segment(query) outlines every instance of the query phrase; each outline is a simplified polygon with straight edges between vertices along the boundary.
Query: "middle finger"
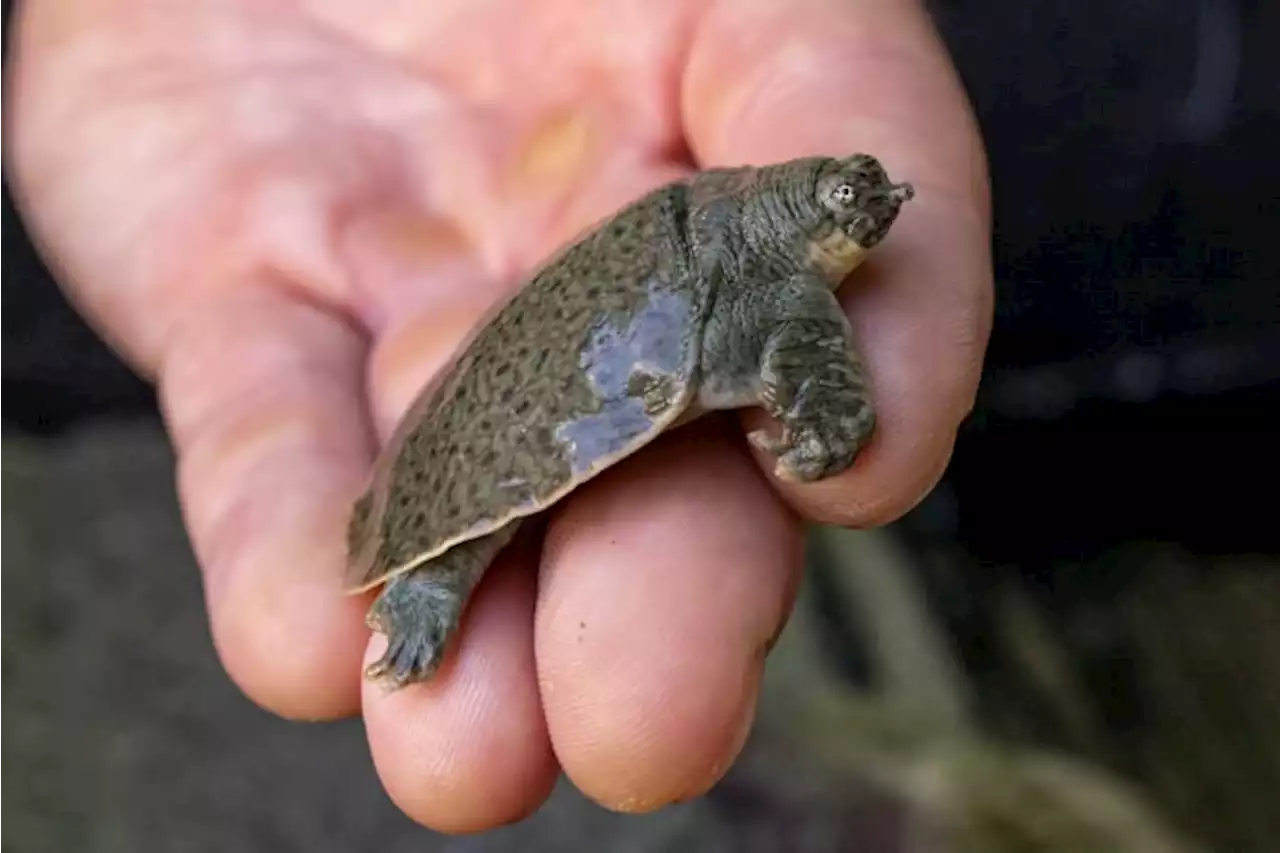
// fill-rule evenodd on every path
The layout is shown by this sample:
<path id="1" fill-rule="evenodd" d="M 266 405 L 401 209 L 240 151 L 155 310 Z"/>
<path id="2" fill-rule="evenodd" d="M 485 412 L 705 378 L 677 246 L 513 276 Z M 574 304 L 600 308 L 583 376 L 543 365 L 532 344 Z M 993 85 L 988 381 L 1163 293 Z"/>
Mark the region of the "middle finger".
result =
<path id="1" fill-rule="evenodd" d="M 683 428 L 584 486 L 551 523 L 544 548 L 535 639 L 539 681 L 551 739 L 562 768 L 583 792 L 609 808 L 640 813 L 703 793 L 720 778 L 741 748 L 753 716 L 764 656 L 790 610 L 802 563 L 801 527 L 783 507 L 748 456 L 733 421 L 717 419 Z"/>

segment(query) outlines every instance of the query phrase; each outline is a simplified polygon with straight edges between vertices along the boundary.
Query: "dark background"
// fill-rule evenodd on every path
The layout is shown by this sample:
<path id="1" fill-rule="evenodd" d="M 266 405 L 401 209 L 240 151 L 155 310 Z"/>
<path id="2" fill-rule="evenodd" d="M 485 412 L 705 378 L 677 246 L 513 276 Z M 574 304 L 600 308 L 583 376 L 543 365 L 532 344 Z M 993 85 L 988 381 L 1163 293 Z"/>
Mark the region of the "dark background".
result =
<path id="1" fill-rule="evenodd" d="M 990 153 L 994 184 L 997 317 L 981 399 L 942 488 L 903 525 L 918 534 L 957 537 L 982 558 L 1024 562 L 1093 552 L 1125 538 L 1173 540 L 1208 551 L 1275 549 L 1280 530 L 1270 519 L 1276 479 L 1277 383 L 1280 374 L 1280 254 L 1273 250 L 1280 219 L 1280 4 L 1221 0 L 1154 2 L 954 0 L 933 7 L 975 104 Z M 104 415 L 155 418 L 152 390 L 129 373 L 68 308 L 26 238 L 5 184 L 4 219 L 3 417 L 5 429 L 47 435 Z"/>

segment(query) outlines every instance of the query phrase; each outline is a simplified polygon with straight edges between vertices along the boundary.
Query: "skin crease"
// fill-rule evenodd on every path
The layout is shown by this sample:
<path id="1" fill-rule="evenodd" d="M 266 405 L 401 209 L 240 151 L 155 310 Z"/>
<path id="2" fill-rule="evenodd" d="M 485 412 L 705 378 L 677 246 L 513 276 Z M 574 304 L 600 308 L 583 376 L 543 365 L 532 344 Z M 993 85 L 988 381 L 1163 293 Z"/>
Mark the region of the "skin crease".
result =
<path id="1" fill-rule="evenodd" d="M 7 161 L 27 220 L 74 302 L 139 371 L 155 379 L 179 460 L 178 493 L 203 574 L 215 645 L 230 675 L 251 699 L 286 717 L 319 720 L 363 713 L 375 763 L 392 799 L 414 819 L 445 832 L 472 832 L 512 821 L 537 809 L 560 771 L 606 807 L 643 812 L 707 790 L 731 764 L 750 723 L 765 647 L 784 623 L 799 575 L 800 517 L 859 526 L 887 523 L 918 502 L 941 474 L 976 387 L 992 314 L 987 180 L 983 150 L 955 73 L 919 4 L 906 0 L 677 0 L 595 3 L 449 0 L 368 5 L 348 0 L 269 4 L 254 1 L 44 0 L 21 7 L 9 84 Z M 522 543 L 486 576 L 440 680 L 388 696 L 360 679 L 362 665 L 382 652 L 361 621 L 370 598 L 342 596 L 343 520 L 376 451 L 414 395 L 488 306 L 555 247 L 637 195 L 696 166 L 734 165 L 867 150 L 918 194 L 842 295 L 869 366 L 879 419 L 877 437 L 850 471 L 823 484 L 771 488 L 732 417 L 671 436 L 586 488 L 551 518 L 544 548 Z"/>

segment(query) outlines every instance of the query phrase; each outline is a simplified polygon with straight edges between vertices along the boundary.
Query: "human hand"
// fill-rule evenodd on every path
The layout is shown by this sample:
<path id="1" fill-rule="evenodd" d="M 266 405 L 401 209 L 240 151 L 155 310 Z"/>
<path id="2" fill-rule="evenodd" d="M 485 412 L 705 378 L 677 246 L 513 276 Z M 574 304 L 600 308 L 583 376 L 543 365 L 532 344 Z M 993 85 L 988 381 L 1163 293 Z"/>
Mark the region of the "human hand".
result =
<path id="1" fill-rule="evenodd" d="M 611 808 L 641 812 L 702 793 L 728 768 L 750 727 L 765 650 L 786 619 L 801 569 L 801 517 L 858 527 L 891 522 L 937 482 L 975 391 L 990 323 L 989 219 L 984 155 L 961 88 L 921 6 L 908 0 L 558 2 L 294 3 L 42 0 L 23 9 L 10 93 L 16 190 L 33 230 L 74 302 L 139 371 L 155 380 L 179 461 L 179 498 L 203 573 L 214 641 L 231 678 L 256 702 L 286 717 L 319 720 L 363 713 L 376 767 L 392 799 L 414 819 L 443 831 L 473 831 L 513 821 L 539 807 L 561 768 L 584 793 Z M 845 292 L 876 391 L 879 433 L 851 471 L 817 485 L 770 484 L 735 429 L 711 422 L 677 434 L 583 488 L 554 514 L 541 551 L 510 551 L 481 584 L 448 668 L 437 681 L 388 694 L 361 681 L 362 664 L 382 652 L 362 621 L 370 599 L 341 592 L 345 516 L 396 419 L 481 313 L 554 248 L 630 199 L 697 166 L 735 165 L 858 151 L 871 152 L 918 195 Z"/>

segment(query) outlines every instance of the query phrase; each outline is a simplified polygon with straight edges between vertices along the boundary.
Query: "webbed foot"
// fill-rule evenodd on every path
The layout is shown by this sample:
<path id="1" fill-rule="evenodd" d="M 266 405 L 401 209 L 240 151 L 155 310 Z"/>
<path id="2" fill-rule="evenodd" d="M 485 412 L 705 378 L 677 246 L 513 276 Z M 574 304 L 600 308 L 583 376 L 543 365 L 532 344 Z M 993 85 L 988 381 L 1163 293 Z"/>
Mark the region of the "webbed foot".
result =
<path id="1" fill-rule="evenodd" d="M 461 543 L 416 568 L 389 581 L 368 612 L 366 622 L 370 628 L 386 635 L 388 644 L 383 656 L 365 668 L 365 677 L 392 690 L 432 679 L 440 668 L 449 644 L 458 631 L 463 612 L 474 590 L 492 561 L 514 536 L 520 522 L 513 522 L 492 533 Z"/>
<path id="2" fill-rule="evenodd" d="M 457 629 L 463 603 L 455 589 L 418 569 L 390 582 L 373 604 L 366 618 L 367 625 L 387 636 L 388 647 L 379 659 L 364 670 L 366 678 L 379 682 L 392 689 L 398 689 L 412 683 L 430 680 L 439 669 L 447 645 Z"/>
<path id="3" fill-rule="evenodd" d="M 832 477 L 849 468 L 876 428 L 876 418 L 869 391 L 865 369 L 854 344 L 852 330 L 842 308 L 826 281 L 808 272 L 793 276 L 772 291 L 767 336 L 758 368 L 759 403 L 781 426 L 781 435 L 774 436 L 764 430 L 753 431 L 747 437 L 753 446 L 776 457 L 774 474 L 780 480 L 805 483 Z"/>

